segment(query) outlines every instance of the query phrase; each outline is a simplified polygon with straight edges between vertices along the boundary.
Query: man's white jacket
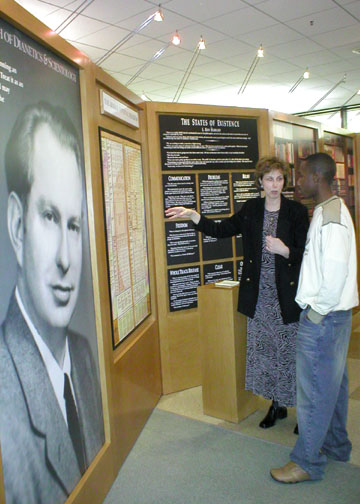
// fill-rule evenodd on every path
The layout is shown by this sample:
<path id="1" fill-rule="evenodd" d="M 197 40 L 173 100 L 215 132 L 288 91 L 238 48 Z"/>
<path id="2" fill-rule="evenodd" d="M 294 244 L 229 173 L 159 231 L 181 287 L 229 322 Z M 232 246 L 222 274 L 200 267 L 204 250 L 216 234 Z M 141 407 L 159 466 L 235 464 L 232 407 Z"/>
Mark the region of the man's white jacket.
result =
<path id="1" fill-rule="evenodd" d="M 356 243 L 354 228 L 351 216 L 343 200 L 337 196 L 333 196 L 315 207 L 313 216 L 308 233 L 301 269 L 297 294 L 295 299 L 301 308 L 312 307 L 307 316 L 315 323 L 319 323 L 324 316 L 333 311 L 348 310 L 358 305 Z"/>

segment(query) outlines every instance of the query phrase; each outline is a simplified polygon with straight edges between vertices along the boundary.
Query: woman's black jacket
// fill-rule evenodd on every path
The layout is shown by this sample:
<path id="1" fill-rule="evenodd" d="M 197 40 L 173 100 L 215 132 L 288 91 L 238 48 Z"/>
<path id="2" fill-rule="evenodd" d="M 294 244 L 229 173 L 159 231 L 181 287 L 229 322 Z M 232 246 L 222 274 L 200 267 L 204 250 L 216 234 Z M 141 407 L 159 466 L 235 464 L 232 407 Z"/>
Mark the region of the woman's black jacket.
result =
<path id="1" fill-rule="evenodd" d="M 195 229 L 213 237 L 222 238 L 242 234 L 244 255 L 244 261 L 239 291 L 238 311 L 251 318 L 254 317 L 258 297 L 262 254 L 262 237 L 265 202 L 265 198 L 256 198 L 247 201 L 239 212 L 219 223 L 202 216 L 198 224 L 194 225 Z M 302 257 L 304 250 L 309 222 L 308 213 L 306 207 L 295 201 L 289 200 L 281 195 L 281 204 L 278 219 L 276 237 L 280 238 L 291 252 L 287 260 L 279 254 L 275 254 L 275 280 L 282 317 L 285 324 L 298 321 L 301 310 L 295 300 Z"/>

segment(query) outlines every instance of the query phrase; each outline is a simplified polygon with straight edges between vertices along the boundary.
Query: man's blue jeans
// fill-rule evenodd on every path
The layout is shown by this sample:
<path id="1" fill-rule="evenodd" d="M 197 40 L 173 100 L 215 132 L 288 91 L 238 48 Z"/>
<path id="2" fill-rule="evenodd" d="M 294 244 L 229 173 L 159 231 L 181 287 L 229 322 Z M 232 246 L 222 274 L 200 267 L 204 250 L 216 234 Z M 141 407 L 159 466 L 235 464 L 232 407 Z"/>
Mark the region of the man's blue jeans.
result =
<path id="1" fill-rule="evenodd" d="M 325 316 L 320 324 L 315 324 L 306 317 L 308 308 L 301 313 L 297 339 L 296 360 L 297 384 L 297 415 L 299 431 L 299 438 L 289 457 L 308 473 L 312 479 L 322 479 L 327 456 L 336 460 L 349 461 L 352 446 L 347 434 L 346 427 L 348 403 L 348 381 L 346 359 L 351 331 L 352 319 L 352 310 L 332 312 Z"/>

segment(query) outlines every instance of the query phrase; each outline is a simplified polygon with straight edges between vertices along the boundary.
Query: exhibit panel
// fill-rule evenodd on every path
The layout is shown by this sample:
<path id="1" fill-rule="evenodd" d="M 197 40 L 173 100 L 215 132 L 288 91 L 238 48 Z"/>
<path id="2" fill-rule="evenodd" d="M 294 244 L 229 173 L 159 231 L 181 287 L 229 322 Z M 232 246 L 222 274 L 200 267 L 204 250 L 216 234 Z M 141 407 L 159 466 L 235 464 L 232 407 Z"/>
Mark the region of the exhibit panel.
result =
<path id="1" fill-rule="evenodd" d="M 241 235 L 223 240 L 204 236 L 195 231 L 191 222 L 185 219 L 167 220 L 163 212 L 172 206 L 184 206 L 192 208 L 218 222 L 239 210 L 247 199 L 260 196 L 253 183 L 255 166 L 258 159 L 268 148 L 268 112 L 262 110 L 178 104 L 146 103 L 149 140 L 149 157 L 152 173 L 151 195 L 153 202 L 154 229 L 158 245 L 156 257 L 157 285 L 159 316 L 160 344 L 162 363 L 163 393 L 169 393 L 201 384 L 200 351 L 197 302 L 197 287 L 225 279 L 237 280 L 241 274 L 242 246 Z"/>
<path id="2" fill-rule="evenodd" d="M 49 154 L 40 158 L 43 182 L 35 222 L 41 221 L 45 227 L 36 229 L 46 246 L 36 250 L 47 260 L 54 240 L 50 231 L 54 228 L 63 233 L 61 252 L 57 259 L 57 269 L 63 272 L 74 271 L 72 279 L 68 284 L 58 282 L 48 297 L 48 312 L 53 300 L 56 305 L 53 313 L 68 312 L 58 320 L 67 328 L 71 369 L 71 381 L 75 392 L 80 424 L 80 437 L 69 433 L 66 420 L 67 408 L 56 414 L 48 411 L 50 407 L 59 408 L 55 398 L 46 399 L 47 409 L 42 402 L 46 394 L 37 394 L 38 407 L 30 409 L 34 418 L 45 412 L 55 440 L 61 445 L 60 453 L 69 457 L 57 474 L 56 480 L 61 482 L 61 491 L 54 490 L 49 462 L 35 466 L 26 464 L 28 457 L 24 451 L 28 446 L 32 454 L 37 450 L 36 441 L 26 429 L 15 427 L 24 419 L 25 411 L 15 416 L 7 408 L 1 408 L 14 420 L 10 426 L 12 434 L 1 440 L 1 467 L 5 485 L 0 482 L 0 500 L 6 504 L 18 498 L 19 502 L 94 504 L 102 502 L 115 477 L 161 394 L 160 366 L 152 241 L 149 194 L 149 175 L 147 161 L 139 162 L 146 138 L 142 129 L 140 99 L 90 62 L 87 57 L 48 29 L 12 0 L 3 0 L 0 15 L 1 73 L 9 78 L 1 89 L 0 120 L 8 122 L 2 127 L 1 155 L 17 149 L 5 147 L 17 117 L 26 104 L 31 111 L 41 101 L 41 113 L 47 117 L 45 126 L 37 126 L 34 135 L 46 153 L 47 144 L 53 148 Z M 127 166 L 131 166 L 131 175 L 127 179 L 128 186 L 139 187 L 140 172 L 144 171 L 142 198 L 128 204 L 128 214 L 133 220 L 129 255 L 134 267 L 131 275 L 134 325 L 130 334 L 114 348 L 112 337 L 112 316 L 109 292 L 104 204 L 101 177 L 100 128 L 127 138 L 124 149 Z M 3 193 L 1 203 L 2 247 L 9 251 L 1 257 L 3 307 L 16 281 L 16 254 L 11 251 L 16 243 L 7 233 L 5 221 L 7 189 L 2 165 L 0 187 Z M 1 368 L 1 387 L 7 407 L 18 408 L 17 400 L 9 404 L 11 377 L 9 360 Z M 19 452 L 25 471 L 14 470 L 16 459 L 11 444 L 17 436 L 22 448 Z M 23 369 L 29 355 L 40 355 L 33 345 L 21 358 L 18 345 L 17 370 Z M 47 174 L 53 152 L 64 170 L 58 177 L 55 163 L 50 180 Z M 21 207 L 21 199 L 16 197 L 16 187 L 10 199 L 14 217 Z M 61 115 L 57 136 L 52 134 L 53 116 Z M 65 242 L 70 249 L 73 268 L 68 268 Z M 48 380 L 39 377 L 39 388 L 46 382 L 47 394 L 52 390 Z M 104 105 L 100 98 L 100 90 L 110 97 Z M 40 189 L 39 177 L 35 176 L 33 185 Z M 51 464 L 55 464 L 51 454 L 55 454 L 53 445 L 49 454 Z M 10 322 L 17 312 L 12 308 Z M 146 245 L 150 251 L 144 261 Z M 37 293 L 41 301 L 41 282 Z M 139 249 L 142 255 L 142 261 L 136 256 Z M 8 325 L 2 312 L 1 322 Z M 27 297 L 24 309 L 24 314 L 28 308 Z M 36 365 L 31 371 L 36 378 Z M 28 496 L 21 499 L 21 490 Z M 134 114 L 141 120 L 133 122 Z M 30 487 L 33 483 L 36 487 L 33 493 Z M 34 345 L 30 336 L 25 339 Z M 51 189 L 51 197 L 44 194 Z M 76 350 L 81 358 L 74 357 Z"/>
<path id="3" fill-rule="evenodd" d="M 161 395 L 161 380 L 157 312 L 157 302 L 155 288 L 154 247 L 152 230 L 151 201 L 149 196 L 150 174 L 146 144 L 147 140 L 145 117 L 139 104 L 140 99 L 100 69 L 94 66 L 86 93 L 92 115 L 89 119 L 89 138 L 97 138 L 89 145 L 93 158 L 91 175 L 93 180 L 93 197 L 96 208 L 94 219 L 98 243 L 97 250 L 101 251 L 98 266 L 103 275 L 99 282 L 102 287 L 100 293 L 107 315 L 107 336 L 112 349 L 112 311 L 110 294 L 111 290 L 109 280 L 111 276 L 107 255 L 108 247 L 106 228 L 106 207 L 104 198 L 102 165 L 101 138 L 106 137 L 117 154 L 121 145 L 125 173 L 124 186 L 126 194 L 117 191 L 115 199 L 117 205 L 126 202 L 127 247 L 130 265 L 131 301 L 134 317 L 131 332 L 112 350 L 110 367 L 111 387 L 112 442 L 114 470 L 118 469 L 124 460 Z M 111 97 L 112 111 L 104 110 L 104 94 Z M 119 110 L 123 111 L 125 106 L 128 112 L 119 116 Z M 125 274 L 127 270 L 121 267 L 119 271 Z M 119 259 L 118 266 L 123 262 Z"/>
<path id="4" fill-rule="evenodd" d="M 2 308 L 1 321 L 1 444 L 2 467 L 6 502 L 63 503 L 70 495 L 73 502 L 86 502 L 86 482 L 93 482 L 99 467 L 108 472 L 112 457 L 109 448 L 109 426 L 106 367 L 104 359 L 102 334 L 99 329 L 91 245 L 93 237 L 90 222 L 93 208 L 87 197 L 86 158 L 83 147 L 84 138 L 81 93 L 81 82 L 89 60 L 59 37 L 49 37 L 49 30 L 16 4 L 5 1 L 0 15 L 1 109 L 2 134 L 0 145 L 2 163 L 0 176 L 1 204 L 2 250 L 0 267 Z M 32 162 L 28 186 L 25 182 L 30 152 Z M 70 413 L 75 400 L 77 412 Z M 41 442 L 42 437 L 47 439 L 46 446 Z M 29 457 L 34 463 L 25 465 Z M 26 228 L 26 237 L 19 240 Z M 19 472 L 24 463 L 27 470 Z"/>

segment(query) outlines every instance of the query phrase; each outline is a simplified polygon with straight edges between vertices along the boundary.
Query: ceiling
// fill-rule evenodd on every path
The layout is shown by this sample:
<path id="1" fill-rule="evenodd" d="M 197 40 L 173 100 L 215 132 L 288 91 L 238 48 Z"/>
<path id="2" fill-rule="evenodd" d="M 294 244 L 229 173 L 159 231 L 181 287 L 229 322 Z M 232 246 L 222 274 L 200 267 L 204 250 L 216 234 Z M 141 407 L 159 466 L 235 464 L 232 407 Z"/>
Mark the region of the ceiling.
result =
<path id="1" fill-rule="evenodd" d="M 206 50 L 200 52 L 178 102 L 266 108 L 287 112 L 302 112 L 310 109 L 323 97 L 327 95 L 315 109 L 360 103 L 360 95 L 356 94 L 360 87 L 360 0 L 163 0 L 161 6 L 164 16 L 164 22 L 153 21 L 140 32 L 133 36 L 100 65 L 124 85 L 140 70 L 146 67 L 128 87 L 138 95 L 145 94 L 150 100 L 172 102 L 196 49 L 201 35 L 206 41 Z M 121 40 L 132 32 L 158 8 L 159 3 L 149 0 L 16 0 L 20 4 L 53 30 L 60 30 L 60 35 L 96 62 Z M 259 59 L 244 93 L 238 92 L 252 63 L 256 61 L 257 50 L 262 43 L 266 57 Z M 146 65 L 156 52 L 167 45 L 177 29 L 182 41 L 178 47 L 170 45 L 156 61 Z M 292 94 L 288 91 L 302 75 L 307 66 L 310 72 L 310 78 L 302 81 Z M 347 79 L 341 83 L 345 73 Z"/>

